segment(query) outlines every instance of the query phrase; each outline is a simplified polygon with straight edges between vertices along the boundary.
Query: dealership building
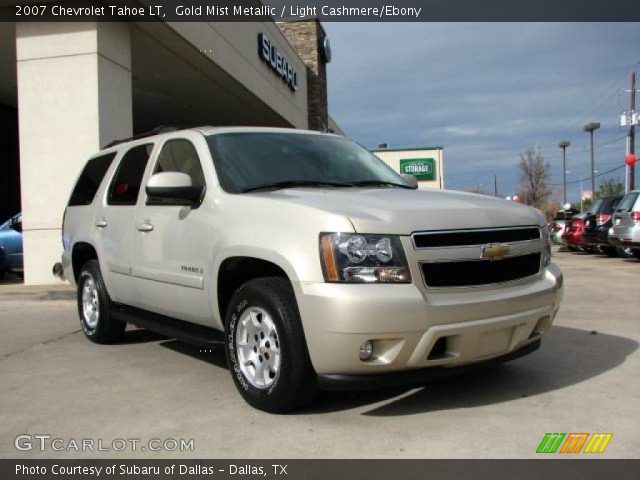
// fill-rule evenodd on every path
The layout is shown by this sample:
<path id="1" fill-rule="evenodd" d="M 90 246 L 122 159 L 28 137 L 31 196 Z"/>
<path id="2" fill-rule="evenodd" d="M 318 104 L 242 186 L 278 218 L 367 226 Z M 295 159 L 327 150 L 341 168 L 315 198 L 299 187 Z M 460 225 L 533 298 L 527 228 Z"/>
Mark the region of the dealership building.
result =
<path id="1" fill-rule="evenodd" d="M 21 209 L 23 213 L 23 233 L 25 284 L 55 283 L 51 268 L 61 255 L 61 226 L 64 209 L 74 182 L 88 157 L 114 139 L 126 138 L 161 125 L 247 125 L 276 126 L 342 132 L 328 114 L 327 101 L 326 64 L 330 61 L 330 47 L 320 23 L 315 20 L 283 23 L 265 22 L 231 23 L 79 23 L 0 23 L 0 213 L 0 218 L 7 218 Z"/>

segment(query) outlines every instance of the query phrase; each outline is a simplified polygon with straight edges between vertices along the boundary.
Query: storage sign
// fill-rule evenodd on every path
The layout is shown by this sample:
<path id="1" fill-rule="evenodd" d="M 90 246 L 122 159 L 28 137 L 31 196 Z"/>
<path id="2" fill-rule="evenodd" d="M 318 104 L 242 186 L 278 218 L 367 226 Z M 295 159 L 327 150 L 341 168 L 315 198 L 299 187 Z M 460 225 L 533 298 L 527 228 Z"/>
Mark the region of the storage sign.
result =
<path id="1" fill-rule="evenodd" d="M 420 159 L 400 159 L 400 173 L 412 175 L 418 180 L 435 180 L 435 160 L 432 158 L 424 158 Z"/>

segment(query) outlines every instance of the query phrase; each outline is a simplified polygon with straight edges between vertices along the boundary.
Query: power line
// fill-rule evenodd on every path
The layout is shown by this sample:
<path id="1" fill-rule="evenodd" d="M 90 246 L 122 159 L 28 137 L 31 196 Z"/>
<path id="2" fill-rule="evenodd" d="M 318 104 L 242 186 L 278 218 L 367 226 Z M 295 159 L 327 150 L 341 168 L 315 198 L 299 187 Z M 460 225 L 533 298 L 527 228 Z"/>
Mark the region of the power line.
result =
<path id="1" fill-rule="evenodd" d="M 600 173 L 597 175 L 585 177 L 582 177 L 581 180 L 578 180 L 567 182 L 567 185 L 572 184 L 580 183 L 580 182 L 597 178 L 608 174 L 626 167 L 625 166 L 627 165 L 621 165 L 610 170 Z M 550 183 L 547 185 L 554 186 L 560 186 L 564 184 L 560 183 Z"/>
<path id="2" fill-rule="evenodd" d="M 625 135 L 599 143 L 595 145 L 594 149 L 597 150 L 603 147 L 613 144 L 622 140 L 626 139 L 627 135 L 626 133 Z M 571 155 L 582 153 L 589 151 L 591 149 L 588 147 L 583 147 L 582 149 L 576 150 L 571 150 Z M 543 158 L 546 160 L 560 158 L 563 156 L 560 154 L 553 154 L 549 156 L 543 155 Z"/>
<path id="3" fill-rule="evenodd" d="M 566 130 L 568 130 L 580 127 L 581 123 L 587 118 L 591 117 L 598 108 L 602 105 L 604 101 L 608 100 L 615 95 L 620 95 L 620 89 L 612 90 L 616 84 L 626 78 L 630 71 L 635 70 L 640 63 L 638 60 L 632 67 L 631 70 L 625 70 L 623 75 L 619 76 L 604 89 L 593 101 L 589 102 L 590 108 L 589 107 L 581 113 L 571 119 L 566 125 Z"/>

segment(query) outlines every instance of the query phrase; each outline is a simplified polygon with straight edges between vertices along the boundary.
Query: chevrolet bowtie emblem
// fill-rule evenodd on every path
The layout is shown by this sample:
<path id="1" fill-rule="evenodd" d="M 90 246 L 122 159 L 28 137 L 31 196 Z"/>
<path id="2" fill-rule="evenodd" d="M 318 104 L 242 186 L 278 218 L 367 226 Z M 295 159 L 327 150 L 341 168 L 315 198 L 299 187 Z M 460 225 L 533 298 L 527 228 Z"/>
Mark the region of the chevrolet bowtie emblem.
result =
<path id="1" fill-rule="evenodd" d="M 481 258 L 491 260 L 491 261 L 503 259 L 509 252 L 510 249 L 508 245 L 503 244 L 499 243 L 493 243 L 482 247 Z"/>

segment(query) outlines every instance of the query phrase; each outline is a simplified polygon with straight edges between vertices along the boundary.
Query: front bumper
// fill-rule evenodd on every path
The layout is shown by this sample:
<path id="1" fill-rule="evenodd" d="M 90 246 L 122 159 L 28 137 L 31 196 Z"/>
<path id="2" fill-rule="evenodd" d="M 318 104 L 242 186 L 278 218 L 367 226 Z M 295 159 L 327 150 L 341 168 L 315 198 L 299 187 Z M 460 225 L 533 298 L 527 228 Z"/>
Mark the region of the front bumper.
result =
<path id="1" fill-rule="evenodd" d="M 488 287 L 474 287 L 440 290 L 424 290 L 414 284 L 398 285 L 355 285 L 320 283 L 301 283 L 298 295 L 298 302 L 311 361 L 318 375 L 370 375 L 421 369 L 428 367 L 456 367 L 479 362 L 509 354 L 538 341 L 549 328 L 557 313 L 562 296 L 562 275 L 559 269 L 553 264 L 532 278 L 519 282 Z M 367 340 L 372 341 L 375 353 L 371 359 L 362 362 L 359 357 L 359 346 Z"/>
<path id="2" fill-rule="evenodd" d="M 402 387 L 419 387 L 428 382 L 447 377 L 466 373 L 493 366 L 519 358 L 535 351 L 540 347 L 542 341 L 538 339 L 512 352 L 486 360 L 451 368 L 439 366 L 398 372 L 366 375 L 318 375 L 317 379 L 318 387 L 323 390 L 338 391 L 350 391 Z"/>

